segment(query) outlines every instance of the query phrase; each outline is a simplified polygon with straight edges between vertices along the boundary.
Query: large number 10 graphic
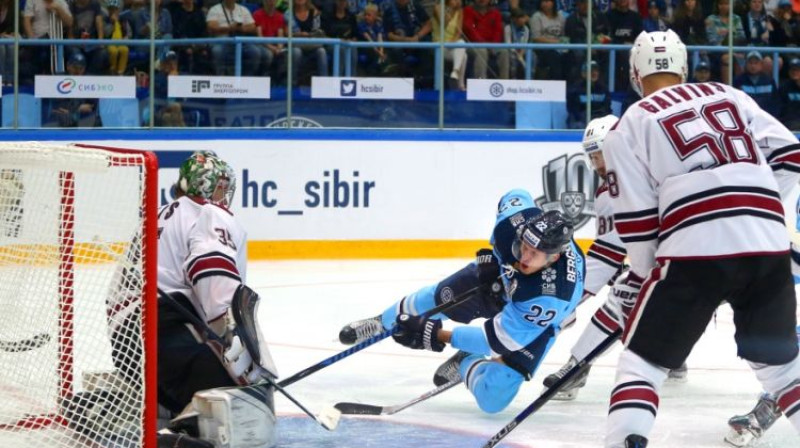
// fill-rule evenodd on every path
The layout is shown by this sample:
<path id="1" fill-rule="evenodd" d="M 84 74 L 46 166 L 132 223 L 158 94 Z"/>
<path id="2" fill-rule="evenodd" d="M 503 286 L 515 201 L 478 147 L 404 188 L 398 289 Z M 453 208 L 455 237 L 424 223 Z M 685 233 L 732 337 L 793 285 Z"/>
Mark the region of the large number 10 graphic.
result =
<path id="1" fill-rule="evenodd" d="M 715 160 L 717 166 L 732 163 L 757 163 L 756 144 L 752 135 L 748 133 L 745 125 L 742 121 L 736 105 L 726 100 L 702 106 L 699 113 L 692 108 L 659 120 L 661 126 L 682 161 L 699 150 L 708 150 Z M 706 124 L 700 126 L 709 129 L 686 139 L 679 130 L 678 126 L 695 120 L 703 120 Z"/>

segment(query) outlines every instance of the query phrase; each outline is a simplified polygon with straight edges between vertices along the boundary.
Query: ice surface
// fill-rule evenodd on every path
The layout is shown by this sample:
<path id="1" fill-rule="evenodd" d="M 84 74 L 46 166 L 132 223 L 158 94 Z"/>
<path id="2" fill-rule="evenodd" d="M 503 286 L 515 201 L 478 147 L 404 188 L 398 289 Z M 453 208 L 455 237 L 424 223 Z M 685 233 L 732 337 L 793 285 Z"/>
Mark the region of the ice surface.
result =
<path id="1" fill-rule="evenodd" d="M 248 284 L 261 295 L 260 319 L 281 376 L 286 377 L 345 349 L 336 338 L 341 327 L 350 321 L 372 316 L 419 287 L 438 281 L 468 263 L 467 259 L 393 260 L 251 262 L 248 267 Z M 603 293 L 580 306 L 577 324 L 561 335 L 533 380 L 523 385 L 513 403 L 501 413 L 489 415 L 479 411 L 469 391 L 460 386 L 392 416 L 376 417 L 343 416 L 336 433 L 330 433 L 309 419 L 302 419 L 293 404 L 276 393 L 280 446 L 296 448 L 359 447 L 460 448 L 479 447 L 539 395 L 543 378 L 558 369 L 568 358 L 569 349 L 604 298 Z M 689 378 L 686 384 L 669 384 L 662 390 L 659 415 L 650 438 L 652 448 L 726 447 L 727 418 L 751 410 L 761 389 L 745 362 L 736 357 L 731 310 L 723 305 L 688 359 Z M 449 347 L 443 354 L 409 350 L 388 339 L 338 362 L 286 388 L 292 395 L 316 413 L 342 400 L 385 406 L 403 403 L 433 388 L 432 377 L 436 367 L 453 353 Z M 596 362 L 587 383 L 574 402 L 551 402 L 532 415 L 504 439 L 508 447 L 553 448 L 601 447 L 609 397 L 619 346 Z M 800 440 L 787 420 L 782 417 L 755 447 L 800 447 Z"/>

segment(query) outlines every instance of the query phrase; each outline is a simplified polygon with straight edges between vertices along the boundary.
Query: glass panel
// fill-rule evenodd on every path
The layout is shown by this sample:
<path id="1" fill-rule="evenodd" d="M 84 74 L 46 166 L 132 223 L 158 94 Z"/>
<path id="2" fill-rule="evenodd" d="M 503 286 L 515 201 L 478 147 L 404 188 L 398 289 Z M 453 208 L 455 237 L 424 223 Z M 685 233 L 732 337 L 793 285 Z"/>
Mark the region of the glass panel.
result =
<path id="1" fill-rule="evenodd" d="M 595 11 L 588 17 L 589 1 L 575 0 L 573 11 L 550 12 L 551 6 L 562 9 L 564 2 L 521 0 L 514 9 L 509 0 L 390 0 L 374 3 L 358 0 L 224 0 L 228 15 L 218 0 L 55 0 L 53 12 L 37 7 L 49 0 L 29 0 L 14 20 L 2 20 L 0 33 L 22 37 L 0 39 L 0 75 L 2 79 L 2 128 L 91 127 L 260 127 L 269 126 L 369 128 L 390 128 L 581 129 L 588 120 L 611 112 L 618 115 L 639 98 L 628 87 L 628 53 L 630 45 L 614 31 L 611 2 L 593 2 Z M 767 39 L 751 38 L 739 15 L 732 15 L 729 1 L 700 3 L 707 36 L 705 41 L 690 28 L 675 27 L 689 47 L 689 77 L 696 82 L 707 79 L 738 85 L 795 131 L 800 129 L 800 54 L 798 36 L 788 33 L 785 24 L 797 18 L 783 0 L 773 14 L 776 24 Z M 488 16 L 499 17 L 503 38 L 480 36 Z M 505 96 L 512 90 L 540 91 L 541 98 L 487 98 L 502 88 Z M 756 71 L 775 83 L 770 98 L 760 98 L 764 85 L 754 83 Z M 564 81 L 565 100 L 550 98 L 558 88 L 537 81 Z M 470 80 L 501 80 L 486 85 L 468 95 Z M 68 8 L 73 20 L 67 29 L 57 8 Z M 592 28 L 592 57 L 587 57 L 585 28 Z M 106 98 L 110 88 L 117 97 L 132 84 L 134 91 L 125 98 Z M 40 79 L 44 94 L 36 95 L 35 76 L 58 76 Z M 731 40 L 727 34 L 730 14 L 737 30 Z M 659 27 L 659 20 L 645 16 L 644 27 Z M 658 11 L 669 24 L 677 10 Z M 179 88 L 170 94 L 169 73 L 174 77 Z M 209 15 L 225 27 L 209 29 Z M 122 39 L 119 43 L 93 42 L 96 38 Z M 652 15 L 659 3 L 649 2 L 647 14 Z M 0 2 L 0 10 L 9 4 L 16 8 L 20 2 Z M 108 76 L 114 79 L 79 78 L 83 76 Z M 102 28 L 96 29 L 96 18 L 101 18 Z M 736 45 L 731 58 L 728 45 Z M 218 76 L 241 77 L 236 81 Z M 152 47 L 155 64 L 150 67 Z M 290 51 L 286 37 L 293 39 Z M 750 57 L 757 50 L 761 58 Z"/>

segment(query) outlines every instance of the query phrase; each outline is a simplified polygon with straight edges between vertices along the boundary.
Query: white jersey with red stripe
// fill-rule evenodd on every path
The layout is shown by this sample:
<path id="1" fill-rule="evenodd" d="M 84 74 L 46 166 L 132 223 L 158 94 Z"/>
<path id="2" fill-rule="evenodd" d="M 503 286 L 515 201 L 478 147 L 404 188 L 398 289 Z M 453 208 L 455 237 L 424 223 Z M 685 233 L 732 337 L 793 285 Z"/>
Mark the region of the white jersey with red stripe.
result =
<path id="1" fill-rule="evenodd" d="M 746 93 L 718 83 L 678 84 L 663 88 L 632 105 L 606 139 L 604 148 L 609 192 L 613 200 L 615 227 L 627 249 L 633 271 L 642 276 L 647 274 L 659 258 L 721 258 L 755 254 L 788 253 L 789 246 L 780 194 L 781 189 L 787 189 L 795 182 L 800 150 L 797 138 L 779 122 L 763 110 Z M 779 170 L 777 183 L 770 165 Z"/>
<path id="2" fill-rule="evenodd" d="M 603 183 L 595 193 L 596 231 L 596 239 L 589 248 L 586 259 L 587 274 L 584 289 L 585 293 L 595 295 L 618 275 L 623 268 L 626 251 L 624 245 L 614 227 L 612 203 L 608 191 L 607 184 Z"/>
<path id="3" fill-rule="evenodd" d="M 199 199 L 184 196 L 161 208 L 159 215 L 158 287 L 166 293 L 178 292 L 188 297 L 197 312 L 210 322 L 224 315 L 230 305 L 236 288 L 245 281 L 246 269 L 246 232 L 229 210 Z"/>

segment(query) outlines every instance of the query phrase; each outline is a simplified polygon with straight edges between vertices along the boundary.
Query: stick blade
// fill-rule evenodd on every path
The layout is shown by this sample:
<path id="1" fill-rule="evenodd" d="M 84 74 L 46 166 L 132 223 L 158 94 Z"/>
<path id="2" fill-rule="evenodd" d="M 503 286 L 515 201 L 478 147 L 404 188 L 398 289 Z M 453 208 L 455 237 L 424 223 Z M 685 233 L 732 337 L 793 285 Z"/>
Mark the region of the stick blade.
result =
<path id="1" fill-rule="evenodd" d="M 333 431 L 337 428 L 342 412 L 334 407 L 328 407 L 321 412 L 317 417 L 318 419 L 326 430 Z"/>
<path id="2" fill-rule="evenodd" d="M 347 415 L 381 415 L 383 411 L 384 407 L 358 403 L 341 402 L 336 404 L 334 407 L 342 414 Z"/>

